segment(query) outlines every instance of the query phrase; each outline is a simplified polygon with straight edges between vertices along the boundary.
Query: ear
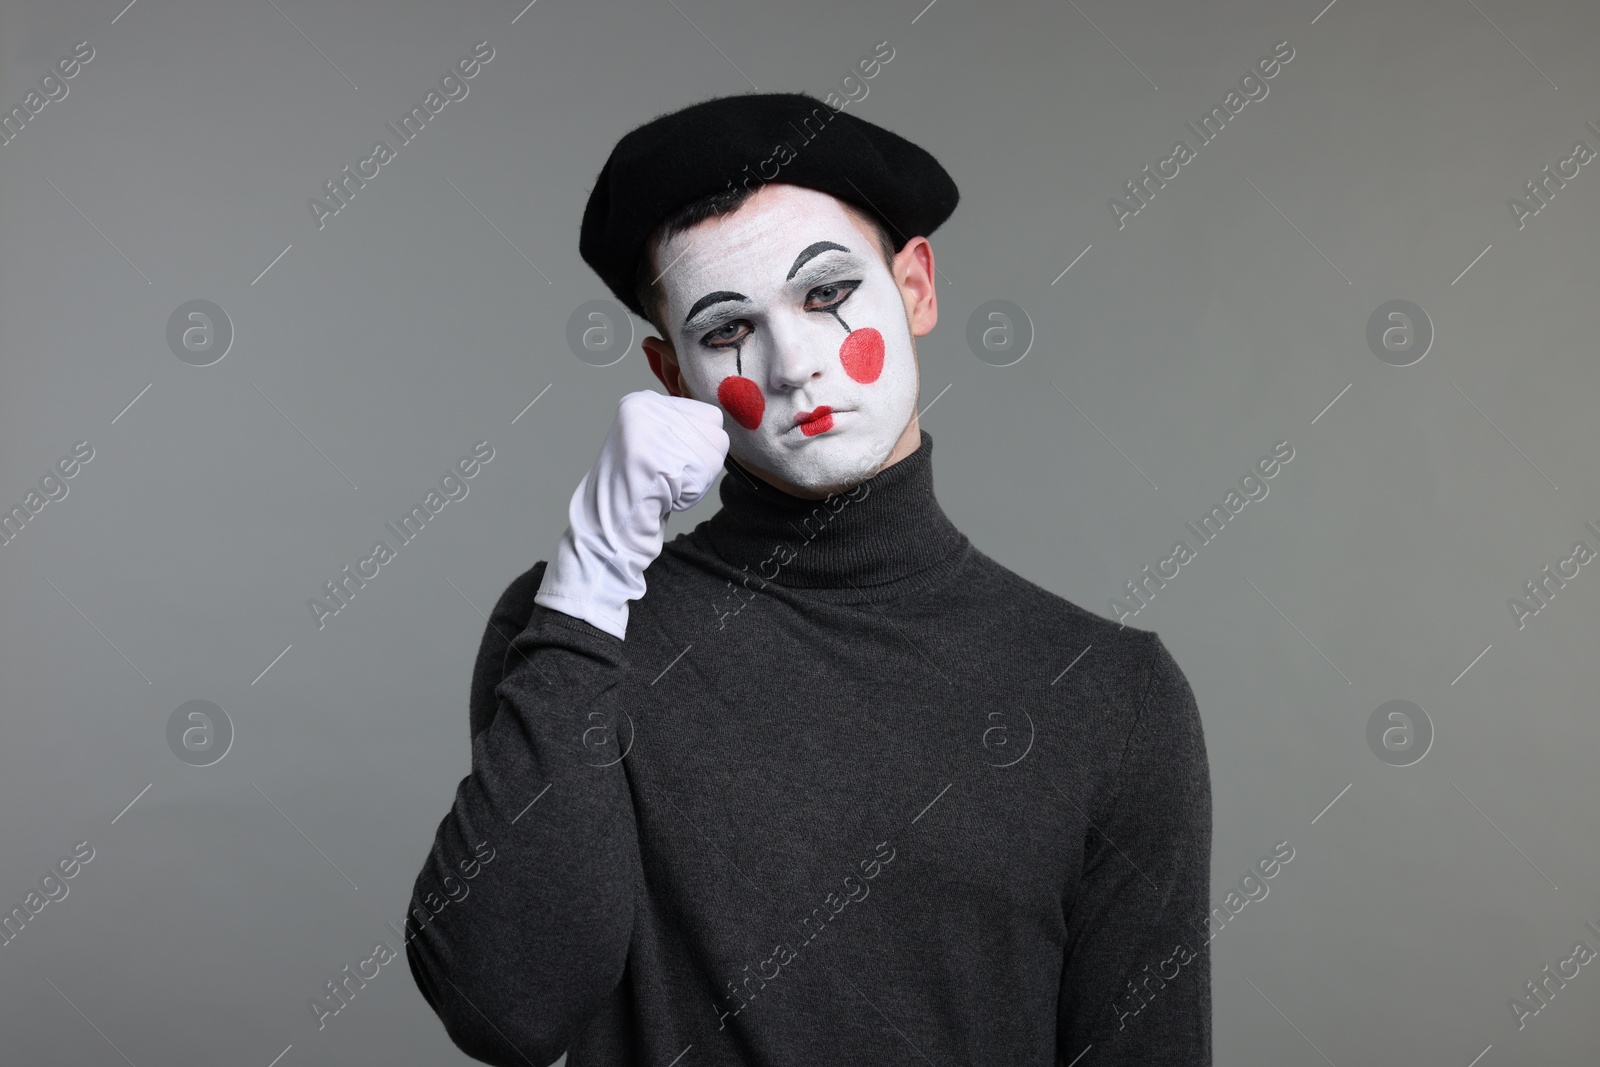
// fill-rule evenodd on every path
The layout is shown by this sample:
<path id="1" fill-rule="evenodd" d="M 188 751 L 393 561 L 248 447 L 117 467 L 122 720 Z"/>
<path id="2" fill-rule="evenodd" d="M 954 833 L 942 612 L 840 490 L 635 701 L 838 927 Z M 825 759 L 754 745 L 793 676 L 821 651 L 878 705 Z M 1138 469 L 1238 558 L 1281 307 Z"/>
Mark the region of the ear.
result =
<path id="1" fill-rule="evenodd" d="M 934 257 L 931 245 L 925 237 L 918 236 L 910 239 L 894 258 L 893 274 L 904 303 L 908 322 L 913 336 L 920 337 L 929 334 L 937 323 L 937 302 Z"/>
<path id="2" fill-rule="evenodd" d="M 693 399 L 682 377 L 674 351 L 669 343 L 658 337 L 650 336 L 642 340 L 642 346 L 651 370 L 666 389 L 669 395 Z"/>

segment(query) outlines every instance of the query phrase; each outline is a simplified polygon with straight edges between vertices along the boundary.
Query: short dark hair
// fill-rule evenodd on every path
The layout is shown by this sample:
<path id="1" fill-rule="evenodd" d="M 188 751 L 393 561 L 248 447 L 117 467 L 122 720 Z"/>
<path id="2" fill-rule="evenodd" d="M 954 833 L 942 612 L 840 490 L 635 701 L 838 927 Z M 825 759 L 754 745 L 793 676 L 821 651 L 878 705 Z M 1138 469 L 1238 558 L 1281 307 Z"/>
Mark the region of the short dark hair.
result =
<path id="1" fill-rule="evenodd" d="M 680 208 L 660 223 L 647 240 L 636 270 L 634 288 L 637 301 L 644 308 L 647 320 L 670 342 L 671 334 L 665 323 L 665 309 L 660 305 L 664 295 L 655 265 L 657 249 L 670 238 L 713 216 L 724 216 L 735 212 L 756 191 L 747 185 L 739 185 L 692 201 Z M 893 272 L 893 260 L 898 248 L 884 223 L 873 214 L 841 200 L 845 209 L 863 222 L 876 239 L 888 268 Z"/>

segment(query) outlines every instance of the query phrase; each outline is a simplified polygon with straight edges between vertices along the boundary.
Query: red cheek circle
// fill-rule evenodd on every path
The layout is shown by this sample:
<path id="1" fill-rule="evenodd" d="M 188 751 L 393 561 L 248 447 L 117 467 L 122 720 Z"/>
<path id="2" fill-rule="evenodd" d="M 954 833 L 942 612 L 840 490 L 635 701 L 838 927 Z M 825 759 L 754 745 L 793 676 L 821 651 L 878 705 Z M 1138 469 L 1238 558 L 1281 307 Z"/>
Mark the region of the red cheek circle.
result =
<path id="1" fill-rule="evenodd" d="M 841 345 L 840 356 L 843 369 L 853 379 L 864 384 L 869 384 L 875 381 L 881 373 L 884 361 L 884 343 L 882 335 L 874 328 L 866 327 L 852 330 Z"/>
<path id="2" fill-rule="evenodd" d="M 740 376 L 729 376 L 720 383 L 717 392 L 719 402 L 745 430 L 754 430 L 760 425 L 764 412 L 765 401 L 760 389 L 753 380 Z"/>

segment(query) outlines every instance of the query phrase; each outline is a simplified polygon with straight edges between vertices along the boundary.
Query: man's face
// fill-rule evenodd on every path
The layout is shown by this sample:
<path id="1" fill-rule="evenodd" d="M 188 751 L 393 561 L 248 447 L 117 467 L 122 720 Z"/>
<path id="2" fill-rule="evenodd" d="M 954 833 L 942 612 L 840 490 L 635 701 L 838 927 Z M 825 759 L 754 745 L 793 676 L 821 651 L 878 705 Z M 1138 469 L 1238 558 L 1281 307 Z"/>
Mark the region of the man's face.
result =
<path id="1" fill-rule="evenodd" d="M 836 198 L 808 188 L 775 182 L 762 187 L 731 215 L 709 218 L 658 247 L 666 323 L 682 377 L 693 398 L 719 405 L 725 412 L 732 456 L 813 492 L 854 484 L 872 475 L 883 465 L 915 413 L 919 378 L 906 305 L 877 243 Z"/>

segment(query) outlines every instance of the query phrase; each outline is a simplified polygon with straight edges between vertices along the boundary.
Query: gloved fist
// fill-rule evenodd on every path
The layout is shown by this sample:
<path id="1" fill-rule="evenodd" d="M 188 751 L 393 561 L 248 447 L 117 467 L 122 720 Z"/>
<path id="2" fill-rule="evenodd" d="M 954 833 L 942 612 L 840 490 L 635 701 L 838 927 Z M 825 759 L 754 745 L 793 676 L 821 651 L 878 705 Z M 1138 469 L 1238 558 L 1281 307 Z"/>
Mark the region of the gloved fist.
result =
<path id="1" fill-rule="evenodd" d="M 575 489 L 569 504 L 569 521 L 554 558 L 549 561 L 535 602 L 585 621 L 621 639 L 625 637 L 629 600 L 641 598 L 647 589 L 642 574 L 663 548 L 666 515 L 691 507 L 705 495 L 723 464 L 729 445 L 721 408 L 700 401 L 641 390 L 623 396 L 597 461 Z"/>

